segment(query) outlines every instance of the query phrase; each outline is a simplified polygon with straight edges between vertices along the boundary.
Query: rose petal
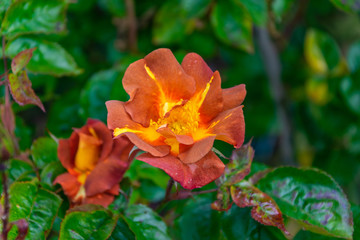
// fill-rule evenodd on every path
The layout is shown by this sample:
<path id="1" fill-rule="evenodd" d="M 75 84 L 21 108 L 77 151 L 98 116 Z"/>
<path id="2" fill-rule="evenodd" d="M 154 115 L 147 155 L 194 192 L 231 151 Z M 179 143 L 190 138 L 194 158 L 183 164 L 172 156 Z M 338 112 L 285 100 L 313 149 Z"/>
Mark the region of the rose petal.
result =
<path id="1" fill-rule="evenodd" d="M 57 184 L 57 183 L 61 185 L 63 189 L 65 194 L 71 199 L 73 199 L 77 194 L 80 188 L 80 183 L 78 182 L 76 177 L 68 173 L 65 173 L 60 175 L 54 180 L 53 185 Z"/>
<path id="2" fill-rule="evenodd" d="M 192 164 L 186 164 L 182 163 L 179 159 L 171 155 L 166 156 L 161 158 L 157 158 L 147 153 L 139 155 L 137 159 L 145 162 L 155 167 L 157 167 L 163 170 L 168 174 L 176 181 L 180 183 L 184 188 L 189 189 L 199 188 L 213 181 L 222 175 L 225 167 L 221 160 L 216 156 L 216 154 L 211 151 L 197 162 Z"/>
<path id="3" fill-rule="evenodd" d="M 241 146 L 244 141 L 245 129 L 245 125 L 242 107 L 244 106 L 240 106 L 223 112 L 214 119 L 211 123 L 208 130 L 210 134 L 211 133 L 216 134 L 216 139 L 226 142 L 233 145 L 237 148 Z"/>
<path id="4" fill-rule="evenodd" d="M 154 51 L 147 55 L 144 59 L 146 64 L 149 69 L 153 74 L 155 78 L 165 95 L 167 99 L 177 101 L 181 99 L 189 99 L 194 94 L 195 90 L 195 82 L 193 78 L 187 75 L 172 53 L 171 50 L 162 48 L 164 49 L 158 49 Z"/>
<path id="5" fill-rule="evenodd" d="M 206 85 L 210 80 L 213 74 L 213 72 L 206 63 L 203 59 L 202 57 L 195 53 L 188 53 L 184 58 L 181 64 L 182 67 L 186 73 L 194 78 L 196 85 L 196 92 L 198 92 L 202 90 L 206 87 Z"/>
<path id="6" fill-rule="evenodd" d="M 223 107 L 223 102 L 221 84 L 221 79 L 218 71 L 216 71 L 213 76 L 212 83 L 211 81 L 210 87 L 202 104 L 199 110 L 201 120 L 206 123 L 213 119 L 215 117 L 222 111 Z"/>
<path id="7" fill-rule="evenodd" d="M 75 132 L 73 132 L 70 137 L 69 139 L 61 139 L 59 140 L 58 151 L 58 157 L 62 164 L 67 170 L 72 169 L 74 168 L 75 164 L 75 157 L 77 150 L 78 146 L 79 138 L 78 134 Z"/>
<path id="8" fill-rule="evenodd" d="M 180 153 L 178 156 L 183 163 L 187 164 L 194 163 L 198 161 L 206 155 L 212 148 L 215 138 L 215 136 L 209 136 L 207 137 L 194 143 L 189 149 L 185 151 Z"/>
<path id="9" fill-rule="evenodd" d="M 102 145 L 101 154 L 99 158 L 99 161 L 103 161 L 110 153 L 112 149 L 113 142 L 112 138 L 112 134 L 111 132 L 104 123 L 98 120 L 92 119 L 88 119 L 86 126 L 91 127 L 94 129 L 96 134 L 99 139 L 101 139 L 103 143 Z"/>
<path id="10" fill-rule="evenodd" d="M 128 167 L 130 163 L 123 161 L 109 161 L 105 160 L 97 165 L 96 166 L 87 177 L 85 184 L 86 196 L 92 196 L 104 192 L 111 189 L 114 185 L 119 183 Z"/>
<path id="11" fill-rule="evenodd" d="M 128 93 L 130 97 L 130 101 L 127 102 L 125 107 L 127 112 L 131 117 L 135 121 L 141 124 L 145 127 L 149 127 L 150 119 L 157 120 L 159 116 L 159 106 L 160 100 L 158 99 L 160 95 L 160 90 L 153 79 L 149 76 L 145 68 L 145 61 L 146 60 L 142 59 L 130 64 L 125 73 L 122 81 L 124 89 Z"/>
<path id="12" fill-rule="evenodd" d="M 133 133 L 125 133 L 124 135 L 128 137 L 131 142 L 143 151 L 151 153 L 154 156 L 161 157 L 166 155 L 169 154 L 170 150 L 170 146 L 166 145 L 164 145 L 154 146 L 146 142 Z"/>
<path id="13" fill-rule="evenodd" d="M 88 197 L 85 198 L 84 204 L 92 204 L 101 205 L 106 208 L 109 205 L 114 201 L 114 195 L 106 193 L 101 193 L 103 194 L 98 194 L 94 196 Z"/>
<path id="14" fill-rule="evenodd" d="M 222 90 L 223 102 L 223 111 L 225 111 L 241 105 L 242 102 L 244 101 L 246 94 L 245 84 L 241 84 L 234 87 Z"/>

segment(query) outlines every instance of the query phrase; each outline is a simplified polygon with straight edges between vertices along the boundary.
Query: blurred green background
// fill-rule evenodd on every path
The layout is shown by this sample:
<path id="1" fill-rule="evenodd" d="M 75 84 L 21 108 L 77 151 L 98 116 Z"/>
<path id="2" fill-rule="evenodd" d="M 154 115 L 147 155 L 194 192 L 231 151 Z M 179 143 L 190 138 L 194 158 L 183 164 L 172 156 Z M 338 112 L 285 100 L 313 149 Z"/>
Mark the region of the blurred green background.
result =
<path id="1" fill-rule="evenodd" d="M 13 106 L 18 117 L 16 131 L 22 149 L 29 148 L 33 139 L 46 134 L 47 129 L 57 137 L 69 137 L 73 127 L 81 127 L 89 117 L 106 121 L 105 101 L 113 99 L 127 101 L 128 97 L 121 84 L 123 74 L 129 64 L 158 48 L 165 47 L 171 49 L 180 62 L 187 53 L 195 52 L 201 55 L 213 70 L 219 70 L 222 78 L 222 87 L 226 88 L 245 83 L 247 91 L 244 107 L 247 140 L 254 136 L 255 160 L 271 166 L 287 165 L 312 166 L 325 170 L 334 177 L 346 192 L 351 202 L 360 205 L 360 163 L 360 34 L 359 1 L 321 0 L 221 0 L 77 0 L 60 10 L 66 17 L 61 20 L 56 34 L 29 34 L 11 38 L 7 52 L 12 55 L 29 46 L 38 46 L 38 55 L 32 61 L 43 62 L 45 70 L 29 64 L 30 76 L 34 89 L 45 105 L 46 113 L 33 106 Z M 231 146 L 217 142 L 215 147 L 229 157 L 232 150 Z M 0 8 L 0 16 L 4 15 L 4 8 Z"/>

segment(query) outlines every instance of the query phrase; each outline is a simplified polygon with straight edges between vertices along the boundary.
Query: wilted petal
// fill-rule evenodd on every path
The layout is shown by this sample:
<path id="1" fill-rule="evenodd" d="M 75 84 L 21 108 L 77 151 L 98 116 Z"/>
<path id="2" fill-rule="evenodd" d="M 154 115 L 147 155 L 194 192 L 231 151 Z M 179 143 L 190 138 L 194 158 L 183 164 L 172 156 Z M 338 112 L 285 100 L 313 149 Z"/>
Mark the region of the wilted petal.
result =
<path id="1" fill-rule="evenodd" d="M 114 200 L 114 195 L 106 193 L 100 193 L 102 194 L 93 195 L 95 196 L 88 197 L 85 199 L 84 204 L 92 204 L 103 205 L 101 206 L 106 207 L 111 204 Z"/>
<path id="2" fill-rule="evenodd" d="M 74 168 L 75 164 L 75 156 L 77 151 L 79 139 L 79 137 L 77 133 L 73 132 L 70 137 L 69 139 L 61 139 L 59 140 L 58 151 L 58 157 L 62 164 L 67 170 L 72 169 Z"/>

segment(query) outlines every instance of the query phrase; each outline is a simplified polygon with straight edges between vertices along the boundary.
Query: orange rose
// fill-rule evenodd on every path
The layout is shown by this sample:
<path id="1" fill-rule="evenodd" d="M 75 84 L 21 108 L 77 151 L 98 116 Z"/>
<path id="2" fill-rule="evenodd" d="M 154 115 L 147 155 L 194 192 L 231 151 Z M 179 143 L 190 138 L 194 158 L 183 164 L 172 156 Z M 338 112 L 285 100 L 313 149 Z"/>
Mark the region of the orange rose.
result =
<path id="1" fill-rule="evenodd" d="M 89 203 L 102 205 L 106 207 L 113 201 L 115 195 L 119 195 L 119 183 L 128 167 L 132 158 L 129 158 L 129 154 L 134 145 L 124 137 L 113 140 L 111 131 L 107 128 L 105 124 L 98 120 L 89 119 L 84 127 L 79 129 L 75 129 L 69 139 L 60 139 L 58 149 L 58 156 L 61 162 L 68 172 L 58 176 L 55 180 L 54 184 L 59 183 L 62 187 L 65 193 L 69 198 L 73 205 Z"/>
<path id="2" fill-rule="evenodd" d="M 114 130 L 114 137 L 125 135 L 139 148 L 147 152 L 136 158 L 162 169 L 185 188 L 190 189 L 202 187 L 222 175 L 224 168 L 223 162 L 211 151 L 214 140 L 218 139 L 239 147 L 243 144 L 245 128 L 242 106 L 246 93 L 244 84 L 228 89 L 221 89 L 221 79 L 219 73 L 211 70 L 200 56 L 194 53 L 187 54 L 180 65 L 169 49 L 157 49 L 142 59 L 137 61 L 130 65 L 126 71 L 123 80 L 124 89 L 130 96 L 130 100 L 126 103 L 118 101 L 108 101 L 106 105 L 108 110 L 108 127 Z"/>

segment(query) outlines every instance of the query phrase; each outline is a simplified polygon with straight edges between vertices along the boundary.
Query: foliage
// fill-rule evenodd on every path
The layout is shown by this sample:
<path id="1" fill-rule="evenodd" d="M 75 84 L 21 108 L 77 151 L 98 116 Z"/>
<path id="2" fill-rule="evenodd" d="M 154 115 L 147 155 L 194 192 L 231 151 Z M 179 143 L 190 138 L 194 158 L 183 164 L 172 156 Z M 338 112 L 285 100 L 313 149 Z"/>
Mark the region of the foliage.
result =
<path id="1" fill-rule="evenodd" d="M 0 34 L 3 40 L 0 55 L 5 61 L 0 66 L 0 145 L 1 239 L 212 239 L 251 239 L 262 240 L 285 239 L 360 239 L 360 161 L 360 0 L 256 0 L 170 0 L 166 1 L 114 0 L 2 0 L 0 7 Z M 87 177 L 93 169 L 85 169 L 80 177 L 76 157 L 78 146 L 90 147 L 90 143 L 74 138 L 81 138 L 80 132 L 96 139 L 98 132 L 93 129 L 79 130 L 90 117 L 107 123 L 106 100 L 128 101 L 129 97 L 122 84 L 124 73 L 130 64 L 142 58 L 157 48 L 170 48 L 179 62 L 190 52 L 198 53 L 213 70 L 219 70 L 223 89 L 245 84 L 247 95 L 243 104 L 247 143 L 238 148 L 217 140 L 210 152 L 219 156 L 225 167 L 223 175 L 200 189 L 184 189 L 163 171 L 144 162 L 133 160 L 139 150 L 129 142 L 124 152 L 116 151 L 120 139 L 103 143 L 127 161 L 113 162 L 121 171 L 104 164 L 96 174 L 100 180 L 91 183 L 102 189 L 101 196 L 96 193 L 88 199 L 88 204 L 81 205 L 81 185 L 72 197 L 54 180 L 61 176 L 69 175 L 79 185 L 83 176 Z M 68 151 L 59 145 L 60 138 L 69 138 Z M 104 206 L 96 205 L 92 197 L 106 197 Z M 70 168 L 67 161 L 59 161 L 69 156 L 73 164 Z M 110 187 L 102 184 L 112 178 Z M 106 126 L 104 132 L 110 135 Z"/>

